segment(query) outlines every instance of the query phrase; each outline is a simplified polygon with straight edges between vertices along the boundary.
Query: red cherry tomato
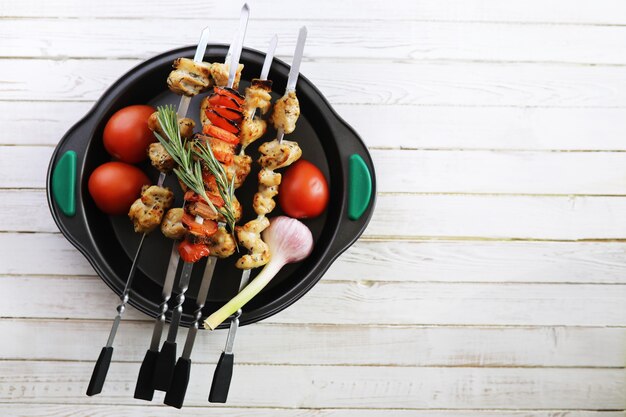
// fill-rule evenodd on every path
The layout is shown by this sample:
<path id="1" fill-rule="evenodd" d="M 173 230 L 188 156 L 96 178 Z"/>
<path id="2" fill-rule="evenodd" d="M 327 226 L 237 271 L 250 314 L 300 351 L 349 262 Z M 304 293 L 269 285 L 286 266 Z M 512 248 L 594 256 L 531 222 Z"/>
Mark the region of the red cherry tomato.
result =
<path id="1" fill-rule="evenodd" d="M 153 133 L 148 127 L 148 119 L 155 110 L 153 107 L 145 105 L 131 105 L 120 110 L 113 114 L 105 126 L 103 134 L 103 140 L 105 148 L 110 155 L 124 162 L 131 163 L 139 163 L 147 157 L 147 148 L 149 144 L 157 140 Z"/>
<path id="2" fill-rule="evenodd" d="M 193 244 L 189 242 L 185 239 L 178 245 L 178 249 L 180 256 L 184 262 L 190 262 L 195 263 L 203 257 L 208 256 L 210 253 L 209 249 L 206 245 L 202 244 Z"/>
<path id="3" fill-rule="evenodd" d="M 305 160 L 301 159 L 288 168 L 283 177 L 279 189 L 279 203 L 283 211 L 288 215 L 294 218 L 310 218 L 319 216 L 325 209 L 328 203 L 329 195 L 328 185 L 322 172 L 313 164 Z"/>
<path id="4" fill-rule="evenodd" d="M 142 186 L 150 184 L 150 180 L 141 170 L 134 166 L 120 162 L 108 162 L 95 169 L 89 178 L 88 185 L 89 192 L 99 209 L 104 212 L 111 215 L 117 215 L 126 214 L 132 204 L 140 195 Z"/>

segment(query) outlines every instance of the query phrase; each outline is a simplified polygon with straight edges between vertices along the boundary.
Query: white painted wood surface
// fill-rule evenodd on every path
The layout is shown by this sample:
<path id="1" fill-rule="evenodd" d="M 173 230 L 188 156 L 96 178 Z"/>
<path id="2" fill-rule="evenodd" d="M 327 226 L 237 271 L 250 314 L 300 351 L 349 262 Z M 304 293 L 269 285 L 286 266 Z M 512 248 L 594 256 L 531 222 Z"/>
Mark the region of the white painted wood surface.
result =
<path id="1" fill-rule="evenodd" d="M 388 2 L 298 2 L 253 0 L 247 45 L 261 49 L 275 30 L 282 36 L 278 56 L 289 57 L 298 25 L 306 23 L 310 33 L 301 72 L 321 88 L 338 112 L 362 135 L 375 161 L 380 186 L 375 216 L 362 238 L 340 258 L 311 292 L 289 309 L 241 332 L 231 401 L 225 406 L 208 405 L 204 397 L 225 333 L 204 334 L 196 347 L 188 403 L 181 416 L 358 417 L 400 416 L 623 417 L 626 406 L 626 215 L 626 3 L 620 0 L 575 1 L 567 0 L 396 0 Z M 94 360 L 107 335 L 116 299 L 85 260 L 59 233 L 46 208 L 44 184 L 46 165 L 57 141 L 92 105 L 107 87 L 133 65 L 162 51 L 195 42 L 198 30 L 210 21 L 218 42 L 229 42 L 239 3 L 191 0 L 183 3 L 136 1 L 81 2 L 74 0 L 0 0 L 0 294 L 4 295 L 0 306 L 0 416 L 166 416 L 173 410 L 132 400 L 135 376 L 151 331 L 147 318 L 131 308 L 120 330 L 110 375 L 102 395 L 88 399 L 84 391 Z M 87 311 L 70 302 L 75 296 L 91 306 Z"/>

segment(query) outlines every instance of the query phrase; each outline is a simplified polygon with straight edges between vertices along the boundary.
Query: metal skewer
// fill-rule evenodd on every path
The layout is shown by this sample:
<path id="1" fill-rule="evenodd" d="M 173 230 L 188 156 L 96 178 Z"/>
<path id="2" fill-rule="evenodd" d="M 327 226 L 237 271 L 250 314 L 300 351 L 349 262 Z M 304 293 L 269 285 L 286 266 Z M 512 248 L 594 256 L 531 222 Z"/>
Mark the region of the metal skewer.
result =
<path id="1" fill-rule="evenodd" d="M 189 381 L 191 362 L 190 357 L 199 327 L 199 323 L 202 316 L 202 312 L 208 293 L 217 261 L 218 259 L 214 256 L 209 256 L 202 280 L 197 301 L 197 307 L 194 313 L 194 320 L 188 331 L 183 351 L 176 364 L 171 384 L 164 399 L 164 404 L 178 408 L 182 408 Z M 272 38 L 265 60 L 261 75 L 261 79 L 267 79 L 277 43 L 277 35 Z M 225 226 L 222 222 L 219 226 Z M 253 112 L 251 117 L 255 116 Z"/>
<path id="2" fill-rule="evenodd" d="M 225 348 L 218 361 L 214 374 L 209 396 L 209 402 L 222 403 L 226 403 L 231 382 L 234 363 L 234 355 L 233 351 L 236 334 L 239 326 L 239 319 L 242 313 L 240 308 L 233 316 L 230 322 Z M 306 26 L 303 26 L 299 32 L 298 38 L 291 67 L 289 73 L 285 94 L 295 90 L 299 73 L 300 64 L 303 56 L 304 45 L 306 41 L 307 31 Z M 239 292 L 247 286 L 250 278 L 251 270 L 247 269 L 242 272 L 242 276 L 240 281 Z M 277 137 L 280 143 L 284 136 L 283 130 L 279 129 L 277 133 Z M 264 63 L 265 78 L 261 77 L 266 80 L 269 71 L 269 66 L 266 68 Z"/>
<path id="3" fill-rule="evenodd" d="M 155 390 L 167 391 L 170 387 L 174 373 L 176 361 L 176 338 L 183 309 L 182 306 L 185 300 L 185 294 L 188 288 L 189 281 L 194 264 L 190 262 L 184 262 L 179 283 L 179 294 L 176 299 L 176 305 L 173 311 L 167 338 L 162 347 L 156 360 L 152 382 Z M 241 11 L 239 24 L 235 45 L 231 44 L 231 48 L 232 53 L 230 67 L 228 83 L 227 87 L 232 88 L 234 84 L 248 21 L 249 15 L 249 6 L 245 3 Z M 201 225 L 204 220 L 201 216 L 196 216 L 195 221 Z"/>
<path id="4" fill-rule="evenodd" d="M 304 25 L 299 31 L 297 42 L 293 58 L 291 67 L 289 72 L 287 84 L 285 94 L 292 91 L 295 91 L 298 78 L 299 74 L 299 70 L 303 55 L 304 46 L 306 41 L 307 33 L 307 29 Z M 277 138 L 280 144 L 284 137 L 284 133 L 283 129 L 278 129 L 277 134 Z"/>
<path id="5" fill-rule="evenodd" d="M 147 233 L 144 233 L 141 238 L 132 263 L 126 282 L 124 289 L 120 297 L 121 302 L 117 307 L 117 314 L 114 320 L 106 345 L 102 349 L 93 370 L 86 394 L 92 396 L 101 393 L 107 375 L 111 360 L 113 351 L 113 343 L 123 314 L 129 301 L 130 291 L 135 274 L 138 261 Z M 194 58 L 195 62 L 201 62 L 207 47 L 209 32 L 208 26 L 202 31 L 200 40 Z M 185 117 L 191 98 L 183 95 L 180 102 L 177 113 L 181 118 Z M 165 173 L 161 172 L 158 177 L 157 186 L 161 187 L 166 177 Z"/>
<path id="6" fill-rule="evenodd" d="M 178 408 L 182 408 L 189 381 L 191 362 L 190 357 L 199 327 L 199 322 L 202 316 L 202 310 L 207 298 L 217 260 L 216 256 L 209 256 L 207 264 L 198 293 L 196 304 L 196 309 L 194 312 L 194 320 L 188 331 L 182 355 L 177 361 L 171 383 L 164 400 L 164 404 Z"/>
<path id="7" fill-rule="evenodd" d="M 172 252 L 168 266 L 162 292 L 162 301 L 159 307 L 160 313 L 156 320 L 150 347 L 147 351 L 141 366 L 134 395 L 135 398 L 151 401 L 153 396 L 154 390 L 152 382 L 154 373 L 154 369 L 159 353 L 158 348 L 165 321 L 165 315 L 168 309 L 168 302 L 171 297 L 172 290 L 179 261 L 179 255 L 175 244 L 173 245 Z M 194 62 L 202 62 L 207 46 L 209 38 L 209 28 L 205 27 L 202 32 L 194 57 Z M 187 96 L 182 96 L 177 111 L 178 118 L 185 118 L 191 98 Z M 166 174 L 161 172 L 159 179 L 161 184 L 165 178 Z"/>

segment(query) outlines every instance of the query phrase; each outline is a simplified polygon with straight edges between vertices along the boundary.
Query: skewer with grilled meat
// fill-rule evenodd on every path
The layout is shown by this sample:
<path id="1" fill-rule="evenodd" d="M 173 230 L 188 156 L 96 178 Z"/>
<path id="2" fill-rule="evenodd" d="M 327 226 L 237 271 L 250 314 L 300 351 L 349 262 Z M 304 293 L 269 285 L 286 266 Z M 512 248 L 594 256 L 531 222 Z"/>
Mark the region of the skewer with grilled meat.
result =
<path id="1" fill-rule="evenodd" d="M 250 254 L 237 259 L 236 266 L 241 269 L 252 269 L 266 264 L 270 260 L 271 254 L 262 240 L 260 234 L 269 224 L 265 216 L 274 210 L 276 204 L 273 198 L 278 194 L 278 187 L 281 181 L 281 175 L 273 171 L 289 166 L 301 157 L 302 151 L 297 142 L 275 139 L 260 145 L 259 150 L 262 156 L 257 161 L 262 167 L 258 176 L 259 188 L 253 199 L 253 207 L 258 217 L 242 227 L 236 228 L 238 238 L 241 244 L 250 250 Z M 282 129 L 286 133 L 290 133 L 295 129 L 295 125 L 300 113 L 297 98 L 294 91 L 290 91 L 276 102 L 271 119 L 277 130 Z"/>

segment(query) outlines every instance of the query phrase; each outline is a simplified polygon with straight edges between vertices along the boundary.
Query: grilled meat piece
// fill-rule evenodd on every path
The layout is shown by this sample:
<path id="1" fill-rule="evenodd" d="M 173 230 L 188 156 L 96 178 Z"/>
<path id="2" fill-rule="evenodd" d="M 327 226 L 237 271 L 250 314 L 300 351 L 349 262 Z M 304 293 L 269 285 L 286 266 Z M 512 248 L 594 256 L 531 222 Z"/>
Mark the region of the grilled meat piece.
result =
<path id="1" fill-rule="evenodd" d="M 241 124 L 240 136 L 240 140 L 241 144 L 244 149 L 248 146 L 253 142 L 262 137 L 265 133 L 267 129 L 267 122 L 259 117 L 255 117 L 252 119 L 246 117 Z"/>
<path id="2" fill-rule="evenodd" d="M 259 147 L 259 152 L 263 155 L 257 160 L 262 167 L 273 170 L 285 167 L 290 165 L 301 157 L 302 151 L 297 142 L 284 140 L 280 143 L 276 138 L 272 141 L 264 143 Z"/>
<path id="3" fill-rule="evenodd" d="M 216 256 L 219 258 L 226 258 L 230 256 L 235 252 L 236 248 L 236 244 L 232 234 L 228 233 L 224 226 L 218 228 L 217 232 L 212 235 L 208 238 L 207 245 L 212 255 Z"/>
<path id="4" fill-rule="evenodd" d="M 215 85 L 219 87 L 224 87 L 228 85 L 229 71 L 230 65 L 226 63 L 212 63 L 210 72 L 212 79 Z M 234 89 L 238 89 L 242 71 L 244 66 L 243 64 L 239 64 L 237 70 L 233 86 Z"/>
<path id="5" fill-rule="evenodd" d="M 133 203 L 129 211 L 128 216 L 133 222 L 135 232 L 142 233 L 147 233 L 153 230 L 161 224 L 161 221 L 166 209 L 170 207 L 173 201 L 174 197 L 173 193 L 166 187 L 152 186 L 143 186 L 141 197 Z"/>
<path id="6" fill-rule="evenodd" d="M 183 118 L 178 120 L 180 133 L 183 139 L 189 138 L 193 135 L 193 131 L 195 127 L 195 123 L 192 119 L 188 118 Z M 168 139 L 160 125 L 158 118 L 158 112 L 154 112 L 148 119 L 148 126 L 150 130 L 159 134 L 163 138 L 167 140 Z"/>
<path id="7" fill-rule="evenodd" d="M 271 254 L 269 246 L 262 240 L 260 234 L 264 230 L 269 226 L 269 220 L 263 216 L 246 223 L 243 227 L 239 226 L 235 228 L 238 239 L 242 245 L 251 252 L 243 256 L 237 260 L 236 267 L 240 269 L 252 269 L 266 264 L 270 260 Z"/>
<path id="8" fill-rule="evenodd" d="M 295 129 L 297 120 L 300 114 L 299 102 L 294 91 L 290 91 L 284 95 L 284 96 L 277 100 L 274 106 L 273 112 L 270 119 L 274 126 L 277 130 L 282 128 L 285 134 L 291 134 Z"/>
<path id="9" fill-rule="evenodd" d="M 238 188 L 242 185 L 245 180 L 251 169 L 252 159 L 250 156 L 243 154 L 245 155 L 234 155 L 232 163 L 224 166 L 226 173 L 228 181 L 232 181 L 233 176 L 234 178 L 234 187 Z"/>
<path id="10" fill-rule="evenodd" d="M 258 177 L 259 187 L 253 198 L 253 208 L 258 215 L 265 215 L 274 210 L 276 204 L 273 199 L 278 193 L 278 187 L 281 181 L 281 174 L 272 171 L 266 168 L 264 168 L 259 171 Z"/>
<path id="11" fill-rule="evenodd" d="M 164 235 L 169 238 L 174 239 L 182 239 L 185 235 L 187 231 L 182 222 L 182 218 L 184 214 L 183 208 L 174 208 L 167 211 L 161 224 L 161 230 Z"/>
<path id="12" fill-rule="evenodd" d="M 148 155 L 152 165 L 161 172 L 165 173 L 169 173 L 175 166 L 175 161 L 169 154 L 161 143 L 156 142 L 149 145 L 148 151 Z"/>
<path id="13" fill-rule="evenodd" d="M 177 58 L 173 64 L 174 70 L 168 75 L 167 83 L 171 91 L 179 95 L 194 96 L 207 90 L 211 85 L 211 70 L 212 64 L 203 62 L 196 62 L 191 59 L 185 58 Z"/>
<path id="14" fill-rule="evenodd" d="M 269 111 L 271 104 L 271 81 L 253 80 L 252 85 L 245 90 L 245 105 L 250 112 L 256 108 L 260 109 L 261 113 L 265 114 Z"/>

